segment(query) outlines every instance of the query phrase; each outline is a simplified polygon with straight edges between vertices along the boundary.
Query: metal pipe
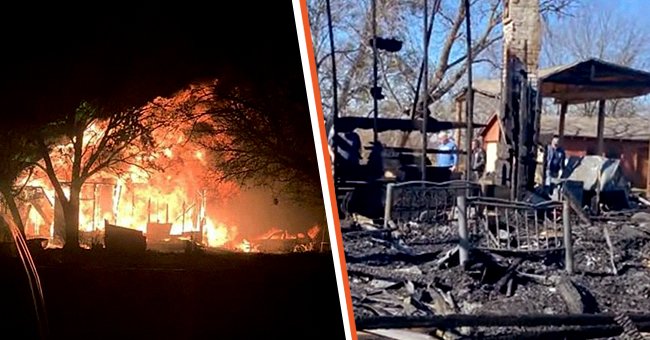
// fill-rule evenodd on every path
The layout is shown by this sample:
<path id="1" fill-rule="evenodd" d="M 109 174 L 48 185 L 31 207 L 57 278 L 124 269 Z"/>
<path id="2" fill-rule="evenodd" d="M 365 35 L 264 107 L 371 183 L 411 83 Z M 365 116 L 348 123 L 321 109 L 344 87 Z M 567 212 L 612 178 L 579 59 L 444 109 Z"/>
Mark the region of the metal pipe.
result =
<path id="1" fill-rule="evenodd" d="M 471 159 L 472 155 L 471 148 L 471 143 L 473 135 L 473 102 L 474 100 L 473 96 L 472 77 L 472 65 L 473 61 L 472 50 L 471 31 L 470 8 L 470 0 L 465 0 L 464 3 L 466 15 L 466 33 L 467 55 L 467 78 L 468 82 L 466 100 L 466 122 L 467 126 L 466 137 L 466 151 L 467 149 L 465 176 L 468 181 L 471 177 Z"/>
<path id="2" fill-rule="evenodd" d="M 338 109 L 338 86 L 336 68 L 335 48 L 334 41 L 332 18 L 331 11 L 330 0 L 326 0 L 327 13 L 331 59 L 332 65 L 332 83 L 333 99 L 332 124 L 334 132 L 334 136 L 337 136 L 337 131 Z M 332 147 L 336 155 L 337 146 L 336 138 L 332 138 Z M 338 157 L 334 156 L 334 168 L 337 168 L 336 164 L 337 164 Z"/>
<path id="3" fill-rule="evenodd" d="M 426 163 L 427 155 L 428 137 L 427 130 L 428 114 L 427 109 L 429 100 L 428 99 L 428 36 L 426 31 L 428 27 L 428 0 L 424 0 L 424 35 L 423 68 L 424 79 L 423 80 L 423 102 L 422 145 L 421 170 L 421 177 L 422 181 L 426 181 Z"/>
<path id="4" fill-rule="evenodd" d="M 387 185 L 386 200 L 385 198 L 384 224 L 384 228 L 388 228 L 389 226 L 388 222 L 391 220 L 391 216 L 392 200 L 394 185 L 396 184 L 390 183 Z"/>
<path id="5" fill-rule="evenodd" d="M 563 227 L 565 255 L 565 269 L 568 274 L 574 274 L 574 263 L 572 243 L 572 235 L 570 219 L 570 208 L 569 199 L 565 197 L 563 204 Z"/>
<path id="6" fill-rule="evenodd" d="M 469 252 L 470 246 L 468 237 L 467 214 L 467 210 L 466 197 L 462 193 L 457 196 L 458 218 L 459 249 L 459 255 L 460 265 L 463 266 L 468 262 L 469 256 Z"/>
<path id="7" fill-rule="evenodd" d="M 373 85 L 374 89 L 376 90 L 378 85 L 378 69 L 377 42 L 377 38 L 376 5 L 376 0 L 372 0 L 372 10 L 373 40 Z M 373 96 L 374 129 L 373 127 L 373 140 L 376 144 L 378 140 L 378 129 L 377 125 L 378 113 L 378 100 L 375 93 Z"/>

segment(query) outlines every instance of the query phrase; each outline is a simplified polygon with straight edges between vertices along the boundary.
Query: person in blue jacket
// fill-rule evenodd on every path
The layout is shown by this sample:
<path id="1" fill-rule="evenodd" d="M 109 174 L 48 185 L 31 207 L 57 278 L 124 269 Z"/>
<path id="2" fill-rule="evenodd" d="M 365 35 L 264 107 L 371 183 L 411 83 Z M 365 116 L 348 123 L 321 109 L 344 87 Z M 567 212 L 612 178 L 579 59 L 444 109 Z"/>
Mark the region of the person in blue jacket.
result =
<path id="1" fill-rule="evenodd" d="M 444 131 L 439 134 L 439 144 L 437 149 L 443 151 L 447 151 L 450 153 L 438 153 L 436 156 L 436 166 L 439 167 L 449 168 L 449 170 L 453 172 L 456 168 L 458 159 L 457 152 L 457 147 L 454 141 L 450 139 L 448 134 Z"/>

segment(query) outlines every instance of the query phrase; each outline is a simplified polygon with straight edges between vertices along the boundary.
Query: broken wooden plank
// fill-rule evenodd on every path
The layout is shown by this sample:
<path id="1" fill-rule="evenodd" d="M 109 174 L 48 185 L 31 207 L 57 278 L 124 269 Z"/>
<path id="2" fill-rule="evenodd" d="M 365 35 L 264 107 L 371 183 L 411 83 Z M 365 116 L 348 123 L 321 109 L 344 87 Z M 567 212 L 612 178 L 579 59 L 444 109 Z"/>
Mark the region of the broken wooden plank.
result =
<path id="1" fill-rule="evenodd" d="M 522 258 L 517 258 L 517 259 L 513 261 L 513 263 L 509 266 L 504 274 L 495 285 L 495 291 L 500 292 L 504 291 L 504 289 L 508 284 L 508 283 L 516 272 L 516 270 L 521 263 L 523 263 L 524 259 Z"/>
<path id="2" fill-rule="evenodd" d="M 608 247 L 608 251 L 612 272 L 614 275 L 618 275 L 618 269 L 617 269 L 614 257 L 614 247 L 610 236 L 609 229 L 607 225 L 603 225 L 603 233 Z"/>
<path id="3" fill-rule="evenodd" d="M 556 288 L 561 297 L 565 303 L 569 312 L 576 314 L 583 313 L 585 309 L 582 299 L 582 297 L 577 288 L 572 281 L 568 278 L 564 277 L 557 286 Z"/>
<path id="4" fill-rule="evenodd" d="M 455 247 L 449 250 L 441 257 L 436 260 L 434 264 L 436 268 L 441 269 L 442 265 L 446 263 L 453 257 L 457 255 L 459 251 L 459 246 L 455 246 Z"/>
<path id="5" fill-rule="evenodd" d="M 598 312 L 598 306 L 592 294 L 583 287 L 576 284 L 568 277 L 562 277 L 556 288 L 562 299 L 565 301 L 568 311 L 575 314 L 582 313 L 593 313 Z"/>
<path id="6" fill-rule="evenodd" d="M 624 329 L 620 326 L 612 324 L 605 325 L 581 326 L 569 326 L 555 327 L 551 329 L 543 330 L 530 330 L 490 336 L 482 336 L 481 339 L 488 340 L 508 340 L 515 339 L 519 340 L 528 339 L 587 339 L 616 337 L 622 334 Z M 637 325 L 641 329 L 646 329 L 650 328 L 650 323 L 645 322 Z M 469 337 L 465 339 L 473 339 Z"/>
<path id="7" fill-rule="evenodd" d="M 578 216 L 582 223 L 584 223 L 588 225 L 592 225 L 592 222 L 590 218 L 582 208 L 580 203 L 575 199 L 575 197 L 568 192 L 565 192 L 564 199 L 566 199 L 567 200 L 572 211 Z"/>
<path id="8" fill-rule="evenodd" d="M 637 197 L 639 201 L 640 202 L 646 206 L 650 207 L 650 201 L 644 198 L 639 196 L 640 197 Z"/>
<path id="9" fill-rule="evenodd" d="M 425 275 L 399 272 L 378 267 L 373 267 L 362 265 L 352 264 L 348 264 L 347 271 L 349 275 L 360 275 L 367 276 L 384 280 L 401 281 L 410 281 L 416 284 L 427 286 L 433 282 L 433 278 Z"/>
<path id="10" fill-rule="evenodd" d="M 453 298 L 449 292 L 446 293 L 435 287 L 428 287 L 425 291 L 431 300 L 428 304 L 434 312 L 435 315 L 448 315 L 458 313 L 459 309 Z M 441 327 L 436 329 L 435 335 L 443 339 L 459 339 L 461 334 L 469 334 L 470 330 L 466 327 L 462 327 L 457 330 L 452 327 Z"/>
<path id="11" fill-rule="evenodd" d="M 379 336 L 382 338 L 360 337 L 357 339 L 402 339 L 425 340 L 434 340 L 437 339 L 427 334 L 406 329 L 376 329 L 364 331 L 371 335 Z"/>
<path id="12" fill-rule="evenodd" d="M 540 284 L 547 286 L 554 286 L 558 284 L 560 279 L 558 276 L 550 276 L 534 274 L 517 271 L 516 275 L 526 279 L 532 280 Z"/>
<path id="13" fill-rule="evenodd" d="M 615 325 L 614 314 L 609 313 L 605 314 L 564 314 L 560 315 L 538 314 L 516 315 L 504 315 L 484 314 L 468 315 L 464 314 L 421 316 L 387 316 L 365 317 L 356 318 L 355 322 L 357 329 L 362 330 L 385 328 L 397 329 L 418 328 L 437 328 L 441 327 L 452 328 L 465 326 L 482 327 L 510 327 L 575 326 Z M 645 323 L 650 323 L 650 314 L 629 314 L 630 319 L 636 324 Z"/>
<path id="14" fill-rule="evenodd" d="M 430 261 L 436 259 L 439 253 L 439 252 L 409 253 L 405 253 L 401 251 L 393 250 L 389 251 L 374 251 L 376 252 L 360 255 L 346 254 L 346 262 L 350 264 L 356 263 L 380 262 L 385 263 L 399 261 L 410 263 L 418 263 Z"/>
<path id="15" fill-rule="evenodd" d="M 616 317 L 614 318 L 617 324 L 623 328 L 622 335 L 619 337 L 623 340 L 644 340 L 644 338 L 641 334 L 639 329 L 629 317 L 624 313 L 617 313 Z"/>

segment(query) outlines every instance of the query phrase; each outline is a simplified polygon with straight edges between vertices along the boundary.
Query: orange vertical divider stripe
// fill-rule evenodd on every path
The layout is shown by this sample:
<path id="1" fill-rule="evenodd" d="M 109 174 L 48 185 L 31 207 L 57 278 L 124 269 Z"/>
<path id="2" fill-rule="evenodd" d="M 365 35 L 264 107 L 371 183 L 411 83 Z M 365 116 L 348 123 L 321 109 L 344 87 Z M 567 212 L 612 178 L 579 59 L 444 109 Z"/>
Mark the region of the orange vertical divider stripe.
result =
<path id="1" fill-rule="evenodd" d="M 320 122 L 319 125 L 324 155 L 325 170 L 330 174 L 327 178 L 330 195 L 330 202 L 334 219 L 336 235 L 338 246 L 341 269 L 342 281 L 344 288 L 350 326 L 351 335 L 353 339 L 357 339 L 356 328 L 354 317 L 345 257 L 339 217 L 332 171 L 331 170 L 331 160 L 329 154 L 327 140 L 327 135 L 324 124 L 324 116 L 319 86 L 311 33 L 309 25 L 308 10 L 306 0 L 300 0 L 301 12 L 302 12 L 305 37 L 314 93 L 318 117 Z"/>

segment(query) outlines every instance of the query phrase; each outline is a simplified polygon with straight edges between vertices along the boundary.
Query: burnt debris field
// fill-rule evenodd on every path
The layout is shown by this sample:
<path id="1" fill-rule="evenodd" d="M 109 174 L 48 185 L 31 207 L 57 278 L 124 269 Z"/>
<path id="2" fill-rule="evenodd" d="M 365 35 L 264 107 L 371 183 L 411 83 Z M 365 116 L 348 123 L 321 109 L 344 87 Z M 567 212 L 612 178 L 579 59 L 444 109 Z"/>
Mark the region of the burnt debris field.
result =
<path id="1" fill-rule="evenodd" d="M 573 338 L 596 338 L 620 335 L 625 325 L 616 316 L 633 318 L 633 333 L 649 331 L 650 289 L 650 215 L 646 212 L 629 212 L 587 225 L 578 224 L 573 229 L 574 274 L 568 275 L 564 269 L 564 252 L 518 253 L 472 250 L 465 268 L 459 265 L 458 242 L 453 224 L 428 226 L 411 223 L 407 226 L 386 229 L 373 225 L 348 221 L 343 236 L 354 310 L 359 329 L 387 336 L 416 334 L 449 339 L 469 337 L 506 338 L 546 338 L 557 335 Z"/>

